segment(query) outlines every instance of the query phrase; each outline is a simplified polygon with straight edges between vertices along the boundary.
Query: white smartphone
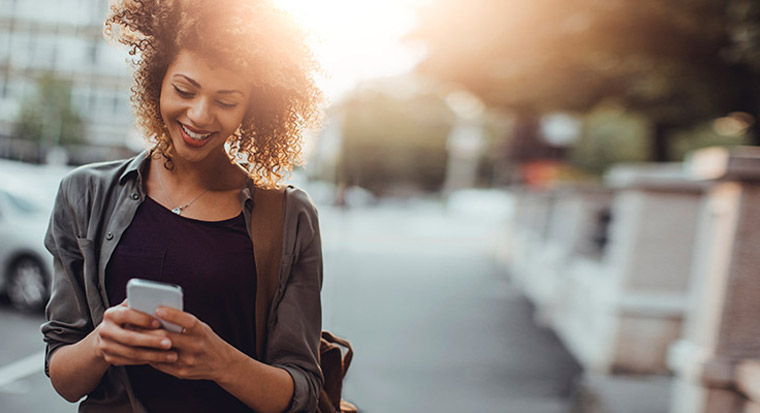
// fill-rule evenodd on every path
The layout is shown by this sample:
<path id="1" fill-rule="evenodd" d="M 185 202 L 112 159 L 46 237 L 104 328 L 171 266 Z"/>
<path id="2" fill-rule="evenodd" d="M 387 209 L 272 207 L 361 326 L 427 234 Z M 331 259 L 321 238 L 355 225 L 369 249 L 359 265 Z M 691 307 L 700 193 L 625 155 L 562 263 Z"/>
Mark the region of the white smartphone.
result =
<path id="1" fill-rule="evenodd" d="M 128 306 L 148 314 L 153 315 L 158 307 L 162 305 L 182 310 L 183 308 L 183 292 L 181 287 L 177 285 L 166 283 L 136 278 L 128 280 L 127 287 L 127 294 Z M 159 319 L 164 329 L 177 333 L 181 332 L 182 327 L 172 323 Z"/>

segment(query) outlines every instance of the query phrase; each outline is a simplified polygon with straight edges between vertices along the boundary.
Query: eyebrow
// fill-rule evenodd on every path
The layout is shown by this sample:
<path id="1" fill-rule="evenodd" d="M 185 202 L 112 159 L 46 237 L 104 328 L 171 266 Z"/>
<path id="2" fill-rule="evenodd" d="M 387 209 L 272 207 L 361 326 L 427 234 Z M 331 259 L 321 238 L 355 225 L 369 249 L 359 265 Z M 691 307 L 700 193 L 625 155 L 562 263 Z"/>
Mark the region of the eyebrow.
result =
<path id="1" fill-rule="evenodd" d="M 200 84 L 198 82 L 191 78 L 183 74 L 176 74 L 172 77 L 179 77 L 183 78 L 192 85 L 197 88 L 201 88 Z M 242 92 L 238 90 L 233 89 L 231 90 L 220 90 L 215 93 L 220 94 L 232 94 L 236 93 L 242 95 L 244 94 Z"/>

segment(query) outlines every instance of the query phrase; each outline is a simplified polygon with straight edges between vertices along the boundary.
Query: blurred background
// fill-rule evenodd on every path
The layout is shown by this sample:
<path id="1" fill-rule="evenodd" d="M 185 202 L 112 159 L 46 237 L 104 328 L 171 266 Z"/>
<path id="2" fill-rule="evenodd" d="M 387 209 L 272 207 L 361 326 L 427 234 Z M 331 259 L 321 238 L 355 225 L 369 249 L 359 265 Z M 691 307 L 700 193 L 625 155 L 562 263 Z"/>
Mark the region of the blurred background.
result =
<path id="1" fill-rule="evenodd" d="M 280 0 L 314 35 L 314 48 L 326 71 L 318 80 L 328 96 L 323 125 L 305 136 L 308 159 L 289 179 L 309 192 L 319 208 L 324 248 L 323 327 L 351 340 L 356 353 L 344 385 L 344 396 L 366 412 L 760 412 L 760 253 L 760 133 L 760 3 L 753 0 L 329 0 Z M 51 259 L 41 243 L 59 179 L 71 168 L 89 162 L 130 157 L 145 148 L 130 111 L 131 76 L 126 51 L 103 40 L 105 0 L 0 0 L 0 331 L 0 410 L 11 412 L 75 411 L 75 407 L 56 395 L 42 371 L 41 309 L 49 290 Z"/>

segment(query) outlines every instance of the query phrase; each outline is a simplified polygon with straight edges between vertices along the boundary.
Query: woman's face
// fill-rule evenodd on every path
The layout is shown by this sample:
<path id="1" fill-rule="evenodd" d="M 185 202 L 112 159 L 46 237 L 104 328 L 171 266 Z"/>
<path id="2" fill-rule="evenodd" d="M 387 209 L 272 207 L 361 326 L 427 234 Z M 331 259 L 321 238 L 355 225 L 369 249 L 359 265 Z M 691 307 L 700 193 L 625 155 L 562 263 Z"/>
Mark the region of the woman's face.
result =
<path id="1" fill-rule="evenodd" d="M 160 111 L 174 147 L 175 156 L 186 161 L 195 162 L 207 159 L 210 155 L 217 156 L 224 148 L 224 144 L 228 137 L 233 134 L 240 125 L 248 109 L 250 96 L 250 89 L 245 79 L 235 72 L 220 65 L 214 65 L 207 60 L 187 50 L 181 50 L 168 68 L 162 83 L 160 97 Z"/>

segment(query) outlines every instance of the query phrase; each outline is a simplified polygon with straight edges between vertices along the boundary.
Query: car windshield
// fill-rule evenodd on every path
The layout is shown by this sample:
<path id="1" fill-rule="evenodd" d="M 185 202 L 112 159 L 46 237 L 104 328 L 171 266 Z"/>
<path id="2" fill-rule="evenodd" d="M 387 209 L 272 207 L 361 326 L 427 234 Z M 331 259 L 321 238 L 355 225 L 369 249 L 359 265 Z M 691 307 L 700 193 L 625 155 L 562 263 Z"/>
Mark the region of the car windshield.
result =
<path id="1" fill-rule="evenodd" d="M 38 212 L 40 209 L 30 201 L 2 190 L 0 190 L 0 195 L 7 199 L 13 208 L 18 211 L 24 213 L 31 213 Z"/>

